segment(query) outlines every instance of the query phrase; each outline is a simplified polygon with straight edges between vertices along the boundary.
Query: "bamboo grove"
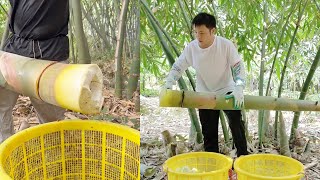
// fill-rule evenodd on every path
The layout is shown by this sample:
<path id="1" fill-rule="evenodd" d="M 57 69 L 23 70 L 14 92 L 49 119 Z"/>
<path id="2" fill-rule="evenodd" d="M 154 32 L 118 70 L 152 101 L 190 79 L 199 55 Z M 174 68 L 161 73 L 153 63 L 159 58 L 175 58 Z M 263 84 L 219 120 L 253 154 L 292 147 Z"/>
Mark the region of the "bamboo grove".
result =
<path id="1" fill-rule="evenodd" d="M 164 79 L 170 67 L 188 42 L 192 40 L 191 18 L 196 14 L 203 11 L 214 14 L 217 19 L 217 34 L 232 40 L 237 47 L 246 65 L 247 77 L 246 91 L 256 93 L 253 95 L 278 97 L 284 97 L 299 100 L 308 100 L 319 101 L 319 97 L 313 94 L 319 94 L 320 76 L 318 68 L 320 57 L 320 3 L 314 0 L 300 0 L 286 1 L 264 0 L 242 1 L 238 0 L 232 1 L 228 0 L 208 1 L 193 0 L 189 1 L 181 0 L 166 2 L 160 1 L 140 0 L 141 4 L 141 82 L 141 88 L 152 82 L 153 76 L 157 77 L 159 86 L 164 83 Z M 291 124 L 291 132 L 288 138 L 285 129 L 281 111 L 277 111 L 274 119 L 270 119 L 270 110 L 259 110 L 258 123 L 258 132 L 260 148 L 266 142 L 267 129 L 271 127 L 273 132 L 271 138 L 280 143 L 281 153 L 290 156 L 288 144 L 295 138 L 295 132 L 299 124 L 300 111 L 294 112 L 294 117 Z M 197 136 L 197 141 L 202 142 L 201 132 L 195 109 L 190 108 L 189 113 L 192 126 L 190 132 L 190 136 Z M 179 81 L 180 90 L 194 90 L 194 82 L 192 82 L 193 72 L 186 71 L 185 75 Z M 225 141 L 230 141 L 224 115 L 221 120 Z M 246 117 L 243 109 L 244 121 L 247 121 Z"/>

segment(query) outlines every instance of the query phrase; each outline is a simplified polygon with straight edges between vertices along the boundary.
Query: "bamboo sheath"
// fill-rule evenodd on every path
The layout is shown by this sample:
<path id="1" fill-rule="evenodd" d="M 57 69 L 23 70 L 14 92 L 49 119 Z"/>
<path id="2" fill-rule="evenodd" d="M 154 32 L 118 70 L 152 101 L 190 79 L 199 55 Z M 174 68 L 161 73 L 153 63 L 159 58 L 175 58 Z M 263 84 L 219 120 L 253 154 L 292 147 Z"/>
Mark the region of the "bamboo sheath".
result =
<path id="1" fill-rule="evenodd" d="M 224 95 L 217 95 L 213 93 L 206 93 L 190 91 L 179 91 L 175 90 L 163 89 L 160 93 L 160 107 L 175 107 L 194 108 L 205 109 L 228 110 L 234 110 L 233 105 L 233 99 L 226 100 Z M 280 98 L 276 98 L 269 96 L 258 96 L 244 95 L 244 109 L 267 110 L 292 111 L 320 111 L 320 106 L 319 101 L 296 100 L 292 99 Z"/>
<path id="2" fill-rule="evenodd" d="M 54 105 L 86 114 L 95 114 L 101 111 L 103 100 L 102 92 L 103 84 L 103 76 L 99 67 L 95 64 L 68 64 L 44 60 L 39 60 L 1 51 L 0 52 L 0 86 L 24 95 L 34 97 Z"/>

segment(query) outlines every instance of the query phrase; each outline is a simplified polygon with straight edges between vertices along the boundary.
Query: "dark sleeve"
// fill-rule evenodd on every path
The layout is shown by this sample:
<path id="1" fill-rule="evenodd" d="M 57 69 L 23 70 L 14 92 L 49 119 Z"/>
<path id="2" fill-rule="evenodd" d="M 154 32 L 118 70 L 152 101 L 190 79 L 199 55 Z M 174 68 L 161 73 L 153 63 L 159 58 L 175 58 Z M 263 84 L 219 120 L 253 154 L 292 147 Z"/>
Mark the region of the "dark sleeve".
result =
<path id="1" fill-rule="evenodd" d="M 62 61 L 67 59 L 69 55 L 68 37 L 67 36 L 68 32 L 69 12 L 69 0 L 9 0 L 12 7 L 12 11 L 10 18 L 9 28 L 12 34 L 7 40 L 4 49 L 6 51 L 28 57 L 33 57 L 39 59 L 53 60 Z"/>
<path id="2" fill-rule="evenodd" d="M 68 31 L 69 11 L 69 7 L 68 0 L 11 0 L 13 10 L 10 23 L 12 27 L 13 32 L 20 37 L 30 39 L 41 40 L 45 40 L 53 38 L 59 36 L 63 36 L 67 35 Z"/>

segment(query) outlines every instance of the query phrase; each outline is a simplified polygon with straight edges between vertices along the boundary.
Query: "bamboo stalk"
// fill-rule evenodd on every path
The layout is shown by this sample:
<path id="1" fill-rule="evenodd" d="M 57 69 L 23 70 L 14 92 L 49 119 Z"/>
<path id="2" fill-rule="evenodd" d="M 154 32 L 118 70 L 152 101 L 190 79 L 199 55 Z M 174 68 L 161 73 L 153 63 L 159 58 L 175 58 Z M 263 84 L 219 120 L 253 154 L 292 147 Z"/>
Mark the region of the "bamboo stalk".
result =
<path id="1" fill-rule="evenodd" d="M 84 33 L 84 29 L 83 25 L 82 14 L 81 9 L 82 3 L 81 1 L 73 0 L 69 0 L 70 10 L 72 13 L 74 29 L 74 33 L 77 38 L 76 41 L 77 50 L 78 54 L 79 62 L 83 64 L 88 64 L 91 62 L 91 58 L 88 45 L 87 39 Z"/>
<path id="2" fill-rule="evenodd" d="M 228 147 L 230 147 L 233 145 L 231 144 L 230 143 L 229 131 L 226 123 L 226 118 L 223 112 L 224 111 L 220 111 L 220 116 L 219 114 L 221 125 L 223 132 L 225 143 Z"/>
<path id="3" fill-rule="evenodd" d="M 233 104 L 233 100 L 226 100 L 224 95 L 217 95 L 214 93 L 208 93 L 188 91 L 179 91 L 175 90 L 163 89 L 160 93 L 160 107 L 176 107 L 193 108 L 206 109 L 229 110 L 234 110 Z M 277 98 L 269 96 L 258 96 L 244 95 L 244 109 L 267 110 L 292 111 L 320 111 L 320 102 L 318 101 L 297 100 L 284 98 Z"/>
<path id="4" fill-rule="evenodd" d="M 221 36 L 225 37 L 225 34 L 223 30 L 222 31 L 223 25 L 222 27 L 221 21 L 218 20 L 218 13 L 215 6 L 214 1 L 212 1 L 212 5 L 213 13 L 217 20 L 217 23 L 218 27 L 217 28 L 221 35 Z"/>
<path id="5" fill-rule="evenodd" d="M 291 16 L 295 10 L 296 2 L 297 4 L 299 0 L 292 2 L 292 10 L 287 17 L 284 26 L 283 25 L 282 29 L 278 44 L 277 45 L 276 52 L 274 56 L 274 58 L 270 72 L 268 81 L 267 85 L 266 94 L 267 96 L 269 92 L 272 75 L 277 58 L 277 57 L 280 47 L 284 34 L 284 32 L 285 32 Z M 277 117 L 279 117 L 276 115 L 274 125 L 275 129 L 273 130 L 275 131 L 274 134 L 275 139 L 277 139 L 277 131 L 278 121 Z M 277 114 L 278 112 L 275 113 Z"/>
<path id="6" fill-rule="evenodd" d="M 192 29 L 190 21 L 184 9 L 183 4 L 181 0 L 178 0 L 178 3 L 183 15 L 183 17 L 185 21 L 187 27 L 191 35 L 192 38 L 192 31 L 191 27 Z"/>
<path id="7" fill-rule="evenodd" d="M 293 35 L 291 39 L 291 41 L 287 54 L 283 67 L 283 69 L 281 75 L 279 87 L 278 92 L 278 97 L 280 98 L 281 96 L 283 83 L 284 81 L 286 70 L 290 55 L 291 55 L 291 51 L 293 47 L 294 42 L 296 38 L 295 39 L 299 26 L 300 28 L 300 22 L 302 18 L 303 13 L 307 5 L 308 1 L 309 0 L 306 0 L 306 1 L 301 11 L 299 11 L 298 15 L 298 19 L 296 25 Z M 278 117 L 279 117 L 278 113 L 280 112 L 276 112 L 275 117 L 275 127 L 277 127 Z M 303 1 L 304 0 L 301 0 L 301 5 Z M 275 136 L 276 135 L 278 134 L 275 132 Z M 274 130 L 277 131 L 277 128 Z"/>
<path id="8" fill-rule="evenodd" d="M 140 23 L 139 18 L 137 18 L 136 25 L 136 33 L 137 31 L 136 37 L 134 46 L 135 45 L 133 53 L 133 60 L 130 66 L 130 70 L 128 83 L 127 88 L 127 99 L 131 99 L 133 97 L 134 91 L 136 91 L 138 86 L 138 82 L 140 73 Z M 136 7 L 135 12 L 137 17 L 140 17 L 140 9 Z"/>
<path id="9" fill-rule="evenodd" d="M 116 69 L 115 76 L 115 96 L 119 98 L 123 97 L 122 96 L 122 92 L 123 74 L 123 62 L 122 58 L 124 45 L 125 36 L 125 32 L 127 16 L 128 9 L 130 1 L 128 0 L 123 0 L 122 3 L 121 13 L 119 18 L 118 31 L 116 48 L 115 57 L 115 71 Z"/>
<path id="10" fill-rule="evenodd" d="M 31 58 L 25 57 L 10 53 L 0 51 L 0 86 L 13 91 L 29 96 L 37 98 L 51 104 L 59 106 L 68 109 L 87 114 L 92 114 L 99 113 L 101 109 L 103 101 L 102 91 L 103 83 L 102 81 L 103 77 L 101 70 L 96 64 L 69 64 L 59 63 L 54 61 L 38 60 Z"/>
<path id="11" fill-rule="evenodd" d="M 283 83 L 285 76 L 287 66 L 289 58 L 291 54 L 291 51 L 293 47 L 294 41 L 295 43 L 295 39 L 299 26 L 300 28 L 300 24 L 304 10 L 305 10 L 308 0 L 306 0 L 305 4 L 304 4 L 303 8 L 299 13 L 298 19 L 296 25 L 293 35 L 291 39 L 291 41 L 287 54 L 283 67 L 283 68 L 281 76 L 280 83 L 278 91 L 278 97 L 281 97 Z"/>
<path id="12" fill-rule="evenodd" d="M 246 113 L 246 111 L 245 110 L 241 110 L 242 118 L 243 123 L 244 121 L 245 130 L 246 138 L 247 140 L 249 136 L 248 125 L 248 119 Z"/>
<path id="13" fill-rule="evenodd" d="M 308 90 L 311 82 L 312 77 L 313 79 L 314 74 L 320 63 L 320 45 L 317 52 L 317 53 L 310 68 L 309 72 L 306 79 L 299 97 L 300 100 L 304 100 L 306 96 Z M 298 126 L 299 119 L 300 115 L 300 112 L 295 112 L 294 115 L 293 121 L 291 129 L 290 140 L 295 136 L 295 130 Z"/>
<path id="14" fill-rule="evenodd" d="M 261 56 L 260 72 L 259 85 L 259 96 L 263 96 L 264 77 L 265 63 L 266 42 L 267 34 L 267 23 L 268 13 L 267 6 L 267 2 L 266 0 L 262 3 L 264 3 L 263 7 L 264 15 L 263 28 L 262 37 Z M 258 131 L 259 141 L 260 146 L 262 146 L 262 141 L 264 138 L 263 129 L 264 111 L 259 111 L 258 127 Z"/>
<path id="15" fill-rule="evenodd" d="M 279 136 L 280 146 L 280 154 L 288 157 L 291 157 L 291 153 L 290 153 L 288 137 L 286 133 L 285 123 L 284 122 L 283 116 L 281 111 L 280 110 L 279 125 L 279 130 L 280 138 Z"/>
<path id="16" fill-rule="evenodd" d="M 277 45 L 276 50 L 272 64 L 272 68 L 271 66 L 268 82 L 267 84 L 266 95 L 270 94 L 269 93 L 269 91 L 271 80 L 272 74 L 274 69 L 275 63 L 277 59 L 277 57 L 284 34 L 284 32 L 285 32 L 290 18 L 292 14 L 295 10 L 296 3 L 299 1 L 297 0 L 292 3 L 292 10 L 287 17 L 285 23 L 282 28 L 281 34 Z"/>
<path id="17" fill-rule="evenodd" d="M 315 5 L 316 5 L 317 8 L 320 13 L 320 7 L 317 3 L 316 0 L 313 0 Z"/>

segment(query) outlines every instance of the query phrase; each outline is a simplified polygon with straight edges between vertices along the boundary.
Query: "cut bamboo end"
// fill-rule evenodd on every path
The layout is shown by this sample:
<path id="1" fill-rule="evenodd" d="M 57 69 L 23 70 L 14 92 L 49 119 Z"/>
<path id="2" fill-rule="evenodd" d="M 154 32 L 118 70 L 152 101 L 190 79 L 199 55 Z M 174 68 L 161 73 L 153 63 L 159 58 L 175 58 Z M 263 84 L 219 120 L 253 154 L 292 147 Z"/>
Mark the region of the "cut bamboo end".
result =
<path id="1" fill-rule="evenodd" d="M 85 79 L 83 85 L 84 85 L 82 90 L 80 94 L 79 101 L 80 108 L 84 113 L 91 114 L 99 113 L 101 110 L 103 103 L 104 100 L 102 94 L 103 84 L 103 80 L 102 82 L 103 77 L 102 73 L 99 73 L 99 69 L 100 70 L 98 66 L 91 66 L 88 70 L 88 75 Z"/>
<path id="2" fill-rule="evenodd" d="M 181 107 L 183 99 L 183 92 L 181 91 L 175 91 L 168 89 L 162 89 L 160 92 L 160 97 L 159 95 L 160 100 L 159 103 L 160 107 Z"/>
<path id="3" fill-rule="evenodd" d="M 185 107 L 190 108 L 209 109 L 214 109 L 216 106 L 216 95 L 213 93 L 202 93 L 191 91 L 180 91 L 168 89 L 165 89 L 161 90 L 159 98 L 160 98 L 160 107 Z"/>
<path id="4" fill-rule="evenodd" d="M 100 69 L 97 65 L 93 64 L 88 65 L 84 64 L 82 65 L 70 65 L 66 66 L 58 76 L 55 83 L 55 99 L 58 105 L 66 108 L 87 114 L 95 114 L 100 112 L 103 104 L 103 98 L 102 94 L 103 84 L 103 77 L 102 73 Z"/>

